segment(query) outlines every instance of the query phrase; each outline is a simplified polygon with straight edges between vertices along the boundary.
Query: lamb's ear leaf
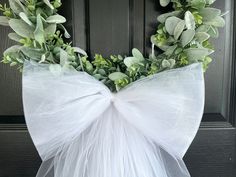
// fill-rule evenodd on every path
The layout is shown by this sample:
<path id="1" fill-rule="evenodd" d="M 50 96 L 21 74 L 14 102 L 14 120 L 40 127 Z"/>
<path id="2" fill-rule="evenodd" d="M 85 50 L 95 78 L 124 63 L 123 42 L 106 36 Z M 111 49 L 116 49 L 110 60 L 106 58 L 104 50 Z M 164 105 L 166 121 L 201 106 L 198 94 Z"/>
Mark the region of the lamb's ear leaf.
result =
<path id="1" fill-rule="evenodd" d="M 189 29 L 187 30 L 182 33 L 181 40 L 182 46 L 184 47 L 191 42 L 195 35 L 195 31 L 191 29 Z"/>
<path id="2" fill-rule="evenodd" d="M 14 31 L 19 35 L 26 38 L 32 38 L 30 39 L 34 38 L 34 28 L 30 26 L 23 21 L 19 19 L 10 19 L 9 21 L 9 25 L 13 30 Z"/>
<path id="3" fill-rule="evenodd" d="M 174 36 L 175 40 L 179 40 L 178 39 L 182 33 L 185 27 L 185 21 L 183 20 L 179 22 L 175 28 L 174 32 Z"/>
<path id="4" fill-rule="evenodd" d="M 198 9 L 204 8 L 206 5 L 206 0 L 192 0 L 190 1 L 191 7 Z"/>
<path id="5" fill-rule="evenodd" d="M 134 48 L 133 50 L 132 48 L 132 53 L 133 57 L 134 57 L 140 60 L 141 61 L 145 60 L 144 59 L 143 55 L 142 54 L 138 49 Z"/>
<path id="6" fill-rule="evenodd" d="M 74 51 L 85 56 L 87 56 L 87 53 L 82 49 L 78 47 L 73 47 Z"/>
<path id="7" fill-rule="evenodd" d="M 163 61 L 162 59 L 162 67 L 165 68 L 173 68 L 174 67 L 176 62 L 175 61 L 174 59 L 170 59 L 168 60 L 164 59 Z"/>
<path id="8" fill-rule="evenodd" d="M 176 62 L 174 59 L 170 59 L 168 60 L 170 64 L 170 68 L 173 68 L 175 66 Z"/>
<path id="9" fill-rule="evenodd" d="M 114 81 L 128 77 L 127 75 L 121 72 L 116 72 L 112 73 L 108 76 L 110 80 Z"/>
<path id="10" fill-rule="evenodd" d="M 36 28 L 34 32 L 34 37 L 37 42 L 42 46 L 42 45 L 45 41 L 44 32 L 43 22 L 42 21 L 41 16 L 39 13 L 37 16 L 37 23 Z"/>
<path id="11" fill-rule="evenodd" d="M 173 54 L 177 47 L 177 45 L 172 45 L 174 46 L 169 46 L 169 47 L 164 53 L 165 55 L 170 56 Z"/>
<path id="12" fill-rule="evenodd" d="M 130 67 L 134 64 L 138 64 L 140 61 L 140 60 L 134 57 L 126 57 L 124 60 L 124 64 L 129 68 Z"/>
<path id="13" fill-rule="evenodd" d="M 23 46 L 21 49 L 21 50 L 23 53 L 25 55 L 32 60 L 39 61 L 40 61 L 42 56 L 44 53 L 44 51 L 40 49 L 25 47 Z"/>
<path id="14" fill-rule="evenodd" d="M 209 30 L 206 32 L 213 38 L 218 38 L 219 37 L 219 33 L 218 28 L 214 27 L 215 26 L 210 26 Z"/>
<path id="15" fill-rule="evenodd" d="M 19 45 L 14 45 L 5 50 L 3 54 L 4 56 L 11 53 L 18 53 L 20 50 L 21 46 Z"/>
<path id="16" fill-rule="evenodd" d="M 170 2 L 170 0 L 160 0 L 160 5 L 164 7 L 168 5 Z"/>
<path id="17" fill-rule="evenodd" d="M 205 0 L 206 2 L 206 4 L 210 5 L 214 3 L 216 0 Z"/>
<path id="18" fill-rule="evenodd" d="M 167 32 L 171 35 L 175 34 L 174 33 L 174 31 L 178 23 L 182 21 L 181 19 L 174 16 L 172 17 L 170 17 L 166 19 L 165 26 Z"/>
<path id="19" fill-rule="evenodd" d="M 8 36 L 11 40 L 18 42 L 23 38 L 16 33 L 9 33 Z"/>
<path id="20" fill-rule="evenodd" d="M 0 25 L 5 26 L 9 26 L 9 19 L 8 18 L 4 16 L 0 16 Z"/>
<path id="21" fill-rule="evenodd" d="M 163 63 L 161 64 L 163 68 L 170 68 L 171 65 L 169 61 L 165 59 L 161 62 Z"/>
<path id="22" fill-rule="evenodd" d="M 185 21 L 187 29 L 193 29 L 194 31 L 195 27 L 195 20 L 193 14 L 189 11 L 188 10 L 185 14 Z"/>
<path id="23" fill-rule="evenodd" d="M 210 21 L 218 16 L 222 15 L 221 14 L 221 10 L 214 8 L 206 7 L 208 8 L 203 8 L 199 10 L 199 16 L 200 14 L 203 18 L 203 22 L 207 22 Z"/>
<path id="24" fill-rule="evenodd" d="M 205 32 L 197 32 L 195 35 L 196 40 L 200 43 L 201 43 L 209 39 L 210 37 L 211 36 L 207 33 Z"/>
<path id="25" fill-rule="evenodd" d="M 203 61 L 205 57 L 209 55 L 214 52 L 213 50 L 205 48 L 189 48 L 183 51 L 187 54 L 187 55 L 190 62 L 192 63 L 200 61 Z"/>
<path id="26" fill-rule="evenodd" d="M 53 5 L 50 3 L 50 0 L 43 0 L 43 1 L 50 9 L 54 9 Z"/>
<path id="27" fill-rule="evenodd" d="M 58 27 L 64 31 L 64 37 L 69 39 L 71 36 L 67 30 L 64 26 L 65 25 L 59 24 L 58 23 Z"/>
<path id="28" fill-rule="evenodd" d="M 205 22 L 206 25 L 209 25 L 217 27 L 224 27 L 225 25 L 225 20 L 220 16 L 218 16 L 216 17 L 210 21 Z"/>
<path id="29" fill-rule="evenodd" d="M 24 6 L 21 2 L 20 0 L 9 0 L 9 4 L 11 9 L 14 13 L 18 15 L 20 12 L 26 12 L 26 10 Z"/>
<path id="30" fill-rule="evenodd" d="M 210 26 L 208 25 L 200 25 L 196 30 L 196 32 L 207 32 L 209 30 Z"/>
<path id="31" fill-rule="evenodd" d="M 54 23 L 59 24 L 67 22 L 66 21 L 65 17 L 64 17 L 60 15 L 54 15 L 49 17 L 46 19 L 47 24 L 48 23 Z"/>
<path id="32" fill-rule="evenodd" d="M 164 23 L 168 17 L 174 16 L 178 17 L 181 13 L 181 11 L 172 11 L 174 12 L 164 13 L 166 14 L 161 14 L 161 15 L 157 17 L 157 19 L 160 23 Z"/>
<path id="33" fill-rule="evenodd" d="M 54 23 L 50 24 L 44 29 L 46 35 L 55 34 L 57 27 L 57 25 L 55 23 L 53 24 Z"/>
<path id="34" fill-rule="evenodd" d="M 23 12 L 20 12 L 19 15 L 24 22 L 31 26 L 33 26 L 33 24 L 29 19 L 27 15 Z"/>

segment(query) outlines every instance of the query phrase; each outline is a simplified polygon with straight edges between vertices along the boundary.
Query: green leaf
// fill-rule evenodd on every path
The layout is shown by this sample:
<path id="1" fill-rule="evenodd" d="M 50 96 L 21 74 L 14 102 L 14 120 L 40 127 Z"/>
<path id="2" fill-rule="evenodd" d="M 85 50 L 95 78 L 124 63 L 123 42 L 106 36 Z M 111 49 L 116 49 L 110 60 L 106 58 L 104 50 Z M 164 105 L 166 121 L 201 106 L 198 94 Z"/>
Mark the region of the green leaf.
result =
<path id="1" fill-rule="evenodd" d="M 9 26 L 9 22 L 8 18 L 4 16 L 0 16 L 0 25 L 5 26 Z"/>
<path id="2" fill-rule="evenodd" d="M 195 34 L 196 40 L 200 43 L 201 43 L 209 39 L 210 37 L 210 35 L 208 33 L 204 32 L 198 32 Z"/>
<path id="3" fill-rule="evenodd" d="M 185 31 L 182 33 L 181 39 L 181 43 L 183 47 L 184 47 L 191 42 L 194 37 L 195 33 L 195 31 L 191 29 L 189 29 Z"/>
<path id="4" fill-rule="evenodd" d="M 182 21 L 181 19 L 173 16 L 174 17 L 168 17 L 166 20 L 165 25 L 167 32 L 171 35 L 175 34 L 174 33 L 174 31 L 178 23 Z"/>
<path id="5" fill-rule="evenodd" d="M 108 76 L 110 80 L 114 81 L 122 79 L 128 77 L 127 75 L 121 72 L 115 72 L 113 73 L 112 73 Z"/>
<path id="6" fill-rule="evenodd" d="M 36 28 L 34 32 L 34 37 L 37 42 L 42 46 L 43 43 L 45 43 L 44 32 L 43 22 L 42 21 L 41 16 L 39 13 L 37 16 L 37 23 Z"/>
<path id="7" fill-rule="evenodd" d="M 193 14 L 189 11 L 188 10 L 185 14 L 185 21 L 187 29 L 190 29 L 195 30 L 195 22 Z"/>
<path id="8" fill-rule="evenodd" d="M 54 15 L 49 17 L 46 19 L 47 24 L 48 23 L 57 23 L 55 24 L 65 23 L 66 21 L 65 17 L 64 17 L 60 15 Z"/>
<path id="9" fill-rule="evenodd" d="M 170 2 L 170 0 L 160 0 L 160 5 L 164 7 L 168 5 Z"/>
<path id="10" fill-rule="evenodd" d="M 203 61 L 206 56 L 211 54 L 214 51 L 209 49 L 203 48 L 190 48 L 183 51 L 186 53 L 189 60 L 190 61 L 193 63 L 193 62 L 202 61 Z"/>
<path id="11" fill-rule="evenodd" d="M 183 20 L 179 22 L 175 28 L 174 32 L 174 36 L 175 40 L 179 40 L 178 39 L 182 33 L 185 27 L 185 21 Z"/>
<path id="12" fill-rule="evenodd" d="M 134 48 L 133 47 L 132 52 L 133 57 L 134 57 L 140 60 L 141 61 L 145 60 L 144 59 L 144 58 L 142 54 L 138 49 Z"/>
<path id="13" fill-rule="evenodd" d="M 18 42 L 23 38 L 16 33 L 9 33 L 8 36 L 11 40 Z"/>
<path id="14" fill-rule="evenodd" d="M 10 27 L 19 35 L 26 38 L 34 38 L 34 28 L 30 26 L 23 21 L 19 19 L 10 19 L 9 22 Z"/>
<path id="15" fill-rule="evenodd" d="M 54 9 L 53 5 L 50 3 L 50 0 L 43 0 L 43 1 L 50 9 Z"/>
<path id="16" fill-rule="evenodd" d="M 158 16 L 157 20 L 161 23 L 164 23 L 168 17 L 174 16 L 178 17 L 181 13 L 181 11 L 175 11 L 167 13 L 166 13 L 159 16 Z"/>
<path id="17" fill-rule="evenodd" d="M 24 22 L 31 26 L 33 26 L 33 24 L 29 19 L 27 15 L 23 12 L 20 12 L 19 15 Z"/>

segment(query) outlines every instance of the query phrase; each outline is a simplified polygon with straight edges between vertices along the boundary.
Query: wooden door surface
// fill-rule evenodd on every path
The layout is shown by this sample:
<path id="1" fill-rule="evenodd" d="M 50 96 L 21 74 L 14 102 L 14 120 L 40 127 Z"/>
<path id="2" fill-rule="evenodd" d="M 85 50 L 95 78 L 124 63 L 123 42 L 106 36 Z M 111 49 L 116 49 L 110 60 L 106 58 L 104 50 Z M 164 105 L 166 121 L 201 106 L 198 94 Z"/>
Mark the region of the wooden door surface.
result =
<path id="1" fill-rule="evenodd" d="M 216 52 L 213 55 L 214 61 L 205 75 L 206 89 L 206 100 L 205 111 L 200 129 L 195 139 L 187 153 L 184 159 L 192 177 L 236 177 L 236 132 L 235 128 L 236 116 L 236 64 L 235 59 L 236 47 L 236 21 L 235 12 L 236 6 L 233 0 L 217 0 L 215 6 L 229 13 L 225 16 L 226 24 L 225 28 L 220 30 L 220 39 L 214 40 Z M 66 25 L 73 37 L 74 45 L 84 48 L 91 57 L 96 53 L 106 56 L 113 54 L 130 54 L 131 49 L 135 47 L 139 49 L 147 55 L 151 51 L 150 35 L 155 33 L 157 22 L 156 18 L 158 14 L 165 12 L 166 8 L 161 8 L 157 0 L 63 0 L 64 5 L 60 12 L 68 18 Z M 0 177 L 34 177 L 41 162 L 32 142 L 24 122 L 23 110 L 21 96 L 21 76 L 16 70 L 0 63 Z M 12 44 L 7 35 L 11 29 L 0 27 L 0 56 L 6 48 Z M 7 0 L 0 0 L 1 4 Z"/>

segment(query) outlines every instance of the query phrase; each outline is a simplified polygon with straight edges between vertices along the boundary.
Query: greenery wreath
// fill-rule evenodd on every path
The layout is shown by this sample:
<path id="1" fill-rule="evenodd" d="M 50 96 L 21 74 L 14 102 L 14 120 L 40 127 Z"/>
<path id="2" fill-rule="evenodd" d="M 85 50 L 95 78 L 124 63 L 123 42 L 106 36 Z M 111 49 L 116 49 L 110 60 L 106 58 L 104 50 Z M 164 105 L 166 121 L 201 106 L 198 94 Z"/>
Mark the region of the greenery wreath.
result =
<path id="1" fill-rule="evenodd" d="M 216 0 L 160 0 L 161 6 L 166 6 L 170 3 L 172 3 L 174 11 L 162 14 L 157 18 L 159 23 L 156 33 L 151 38 L 152 48 L 152 52 L 148 57 L 144 57 L 142 53 L 137 49 L 132 49 L 132 56 L 126 57 L 111 55 L 110 58 L 105 58 L 101 55 L 96 54 L 93 60 L 88 57 L 85 51 L 77 47 L 73 47 L 71 43 L 64 42 L 63 38 L 71 38 L 63 24 L 67 21 L 64 17 L 58 14 L 58 8 L 62 5 L 61 0 L 9 0 L 9 6 L 0 4 L 0 11 L 4 12 L 0 19 L 0 24 L 6 26 L 10 26 L 14 33 L 9 33 L 9 38 L 19 43 L 5 50 L 2 62 L 15 66 L 16 64 L 21 71 L 24 61 L 28 60 L 40 63 L 50 64 L 50 71 L 57 72 L 67 68 L 73 68 L 79 71 L 85 71 L 108 86 L 112 92 L 118 91 L 130 83 L 142 78 L 168 69 L 182 67 L 195 62 L 202 62 L 205 71 L 212 59 L 208 56 L 213 52 L 213 47 L 209 40 L 211 38 L 217 38 L 219 34 L 217 29 L 224 26 L 225 22 L 222 17 L 221 10 L 210 7 Z M 154 51 L 155 46 L 161 50 Z"/>

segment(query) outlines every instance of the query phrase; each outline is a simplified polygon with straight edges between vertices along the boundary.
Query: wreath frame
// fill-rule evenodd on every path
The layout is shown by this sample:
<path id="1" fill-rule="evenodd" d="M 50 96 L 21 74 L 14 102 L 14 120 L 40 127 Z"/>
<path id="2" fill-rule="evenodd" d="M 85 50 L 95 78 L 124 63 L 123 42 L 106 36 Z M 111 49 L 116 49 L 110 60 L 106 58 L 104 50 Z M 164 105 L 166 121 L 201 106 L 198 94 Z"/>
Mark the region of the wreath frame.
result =
<path id="1" fill-rule="evenodd" d="M 61 0 L 9 0 L 9 6 L 0 4 L 0 11 L 4 12 L 0 19 L 0 25 L 9 26 L 15 33 L 9 33 L 9 38 L 17 43 L 4 51 L 2 62 L 11 66 L 16 66 L 21 71 L 25 61 L 29 61 L 46 64 L 50 64 L 49 68 L 54 74 L 66 69 L 73 69 L 86 72 L 105 84 L 112 92 L 116 92 L 133 82 L 141 78 L 161 72 L 165 70 L 181 67 L 198 62 L 202 63 L 204 70 L 206 70 L 209 64 L 213 60 L 208 56 L 214 52 L 213 46 L 210 41 L 211 38 L 217 38 L 219 34 L 218 28 L 224 27 L 225 23 L 220 9 L 210 7 L 216 0 L 160 0 L 160 5 L 164 7 L 172 3 L 173 11 L 162 14 L 156 18 L 159 23 L 156 33 L 150 37 L 152 48 L 152 53 L 146 58 L 136 47 L 132 51 L 132 56 L 111 55 L 110 58 L 105 58 L 101 55 L 97 54 L 94 56 L 94 60 L 88 57 L 87 53 L 79 47 L 73 47 L 71 43 L 66 43 L 64 38 L 71 38 L 63 24 L 66 22 L 66 18 L 58 14 L 58 10 L 62 5 Z M 157 52 L 155 48 L 161 49 Z"/>

